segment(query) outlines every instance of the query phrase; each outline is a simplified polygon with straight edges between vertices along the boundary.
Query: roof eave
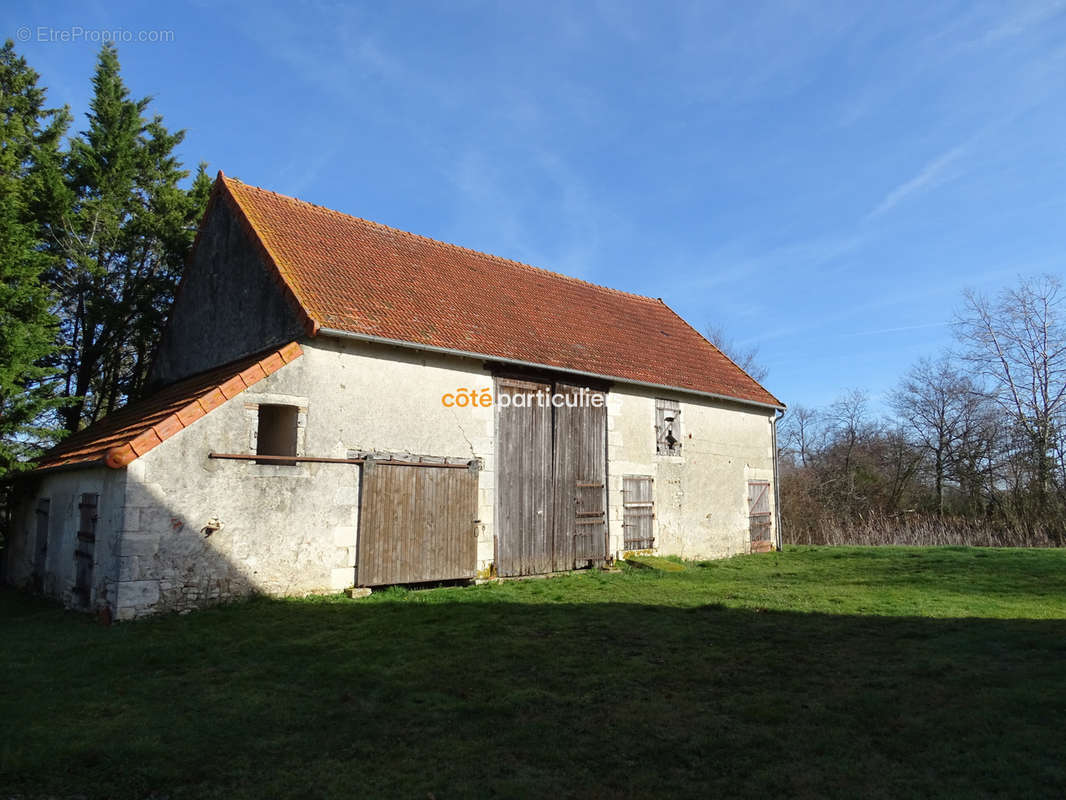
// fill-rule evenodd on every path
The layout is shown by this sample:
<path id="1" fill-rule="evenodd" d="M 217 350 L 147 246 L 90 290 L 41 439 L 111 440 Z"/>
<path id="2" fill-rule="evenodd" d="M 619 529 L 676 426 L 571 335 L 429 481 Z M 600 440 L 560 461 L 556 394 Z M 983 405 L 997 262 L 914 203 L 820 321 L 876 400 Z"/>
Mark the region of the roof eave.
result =
<path id="1" fill-rule="evenodd" d="M 28 470 L 26 474 L 40 474 L 56 470 L 103 466 L 113 469 L 121 469 L 252 386 L 273 374 L 302 355 L 302 349 L 296 340 L 279 348 L 257 354 L 234 363 L 248 365 L 217 385 L 202 386 L 179 408 L 107 449 L 101 456 L 73 462 L 45 463 Z"/>
<path id="2" fill-rule="evenodd" d="M 716 400 L 742 404 L 770 410 L 781 411 L 785 410 L 786 406 L 691 389 L 689 388 L 660 384 L 566 368 L 553 365 L 531 362 L 489 354 L 455 349 L 352 332 L 339 329 L 320 327 L 317 334 L 395 346 L 416 350 L 477 359 L 494 361 L 529 368 L 543 369 L 602 380 L 647 388 L 669 390 Z"/>
<path id="3" fill-rule="evenodd" d="M 18 479 L 26 478 L 26 479 L 56 472 L 63 472 L 76 470 L 101 468 L 105 469 L 111 466 L 107 463 L 106 458 L 107 457 L 75 462 L 68 462 L 50 465 L 36 466 L 15 476 Z"/>

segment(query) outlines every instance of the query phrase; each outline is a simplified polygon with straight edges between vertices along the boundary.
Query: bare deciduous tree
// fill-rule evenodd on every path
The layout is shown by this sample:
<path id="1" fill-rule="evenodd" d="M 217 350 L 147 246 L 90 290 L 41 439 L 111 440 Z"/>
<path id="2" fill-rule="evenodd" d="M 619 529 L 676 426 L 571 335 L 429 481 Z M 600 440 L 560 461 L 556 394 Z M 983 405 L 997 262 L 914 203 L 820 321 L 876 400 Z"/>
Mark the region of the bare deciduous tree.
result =
<path id="1" fill-rule="evenodd" d="M 821 415 L 817 410 L 800 405 L 790 408 L 787 415 L 782 419 L 780 447 L 782 455 L 798 461 L 798 467 L 808 467 L 812 456 L 820 447 L 820 440 L 825 437 L 822 428 Z"/>
<path id="2" fill-rule="evenodd" d="M 963 358 L 988 385 L 989 395 L 1009 418 L 1024 441 L 1033 487 L 1043 499 L 1053 482 L 1062 490 L 1062 475 L 1057 475 L 1055 455 L 1060 446 L 1060 424 L 1066 408 L 1066 310 L 1061 281 L 1051 274 L 1038 277 L 1020 279 L 1017 286 L 1003 290 L 991 298 L 970 290 L 964 293 L 965 302 L 956 319 L 956 334 L 964 349 Z"/>
<path id="3" fill-rule="evenodd" d="M 866 393 L 854 389 L 820 411 L 796 406 L 785 418 L 780 433 L 782 515 L 788 522 L 784 529 L 792 542 L 1029 545 L 1066 545 L 1062 521 L 1066 518 L 1066 292 L 1058 278 L 1046 276 L 1021 281 L 990 298 L 969 291 L 955 321 L 961 352 L 915 363 L 888 399 L 894 414 L 882 419 L 872 413 Z"/>
<path id="4" fill-rule="evenodd" d="M 937 360 L 921 359 L 905 376 L 891 397 L 891 404 L 903 423 L 909 437 L 930 459 L 938 514 L 943 514 L 945 509 L 944 493 L 946 480 L 956 478 L 951 468 L 966 434 L 972 431 L 974 418 L 981 403 L 981 397 L 972 381 L 956 369 L 946 355 Z"/>
<path id="5" fill-rule="evenodd" d="M 859 464 L 863 457 L 862 444 L 878 434 L 877 425 L 870 420 L 868 394 L 862 390 L 854 389 L 845 393 L 830 406 L 826 415 L 827 430 L 830 440 L 823 456 L 826 479 L 823 485 L 829 492 L 834 507 L 849 513 L 858 506 L 862 495 Z"/>
<path id="6" fill-rule="evenodd" d="M 742 347 L 719 326 L 710 326 L 706 331 L 706 338 L 717 348 L 758 382 L 762 383 L 768 375 L 768 369 L 758 361 L 759 351 L 757 346 L 747 347 Z"/>

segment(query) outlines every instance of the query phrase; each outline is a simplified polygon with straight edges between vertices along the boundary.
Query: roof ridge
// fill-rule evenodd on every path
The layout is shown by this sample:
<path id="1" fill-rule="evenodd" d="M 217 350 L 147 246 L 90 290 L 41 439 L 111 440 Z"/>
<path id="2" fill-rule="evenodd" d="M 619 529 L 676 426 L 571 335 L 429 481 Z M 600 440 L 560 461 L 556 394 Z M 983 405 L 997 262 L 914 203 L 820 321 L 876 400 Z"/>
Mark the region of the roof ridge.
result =
<path id="1" fill-rule="evenodd" d="M 434 246 L 457 250 L 484 257 L 509 265 L 534 271 L 557 278 L 648 302 L 664 302 L 659 298 L 655 298 L 604 285 L 492 253 L 437 239 L 343 212 L 292 196 L 279 193 L 220 173 L 221 179 L 228 183 L 235 183 L 252 190 L 273 196 L 286 202 L 309 207 L 333 216 L 370 225 L 386 231 L 429 243 Z"/>
<path id="2" fill-rule="evenodd" d="M 693 331 L 697 336 L 701 340 L 713 348 L 719 354 L 723 357 L 741 373 L 771 397 L 775 402 L 780 403 L 781 401 L 752 376 L 731 357 L 727 354 L 717 345 L 698 330 L 667 304 L 663 302 L 663 306 L 683 324 Z"/>

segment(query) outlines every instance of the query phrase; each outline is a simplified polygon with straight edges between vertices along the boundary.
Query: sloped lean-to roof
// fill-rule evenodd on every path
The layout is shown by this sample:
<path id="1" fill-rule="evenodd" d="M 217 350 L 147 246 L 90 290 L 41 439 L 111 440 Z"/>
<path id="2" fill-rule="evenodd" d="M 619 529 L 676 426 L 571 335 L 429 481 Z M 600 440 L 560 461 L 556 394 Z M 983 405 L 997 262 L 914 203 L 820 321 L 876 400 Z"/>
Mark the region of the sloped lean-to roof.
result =
<path id="1" fill-rule="evenodd" d="M 257 247 L 304 318 L 309 332 L 353 336 L 545 367 L 659 387 L 674 388 L 771 407 L 783 407 L 782 403 L 717 349 L 660 300 L 611 289 L 538 268 L 408 233 L 241 183 L 220 174 L 216 188 L 240 214 Z"/>
<path id="2" fill-rule="evenodd" d="M 40 459 L 35 468 L 37 472 L 62 468 L 103 465 L 115 468 L 123 467 L 238 394 L 302 355 L 299 343 L 293 342 L 283 347 L 271 349 L 210 370 L 167 387 L 150 397 L 130 404 L 66 439 Z"/>

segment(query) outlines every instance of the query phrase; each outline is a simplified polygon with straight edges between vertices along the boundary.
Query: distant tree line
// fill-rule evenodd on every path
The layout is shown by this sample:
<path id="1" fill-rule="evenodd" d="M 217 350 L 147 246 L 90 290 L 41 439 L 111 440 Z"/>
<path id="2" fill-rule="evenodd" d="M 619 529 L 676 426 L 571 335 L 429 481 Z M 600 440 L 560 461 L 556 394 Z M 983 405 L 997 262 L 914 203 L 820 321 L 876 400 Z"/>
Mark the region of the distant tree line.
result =
<path id="1" fill-rule="evenodd" d="M 889 398 L 890 415 L 872 414 L 868 395 L 857 390 L 847 392 L 827 408 L 790 407 L 778 434 L 784 538 L 794 543 L 884 543 L 1063 544 L 1066 531 L 1066 300 L 1060 279 L 1047 275 L 1024 279 L 990 297 L 968 290 L 953 324 L 958 347 L 935 358 L 919 360 L 901 379 Z"/>
<path id="2" fill-rule="evenodd" d="M 132 98 L 121 77 L 117 51 L 111 43 L 101 48 L 92 80 L 93 93 L 84 130 L 71 133 L 72 116 L 68 108 L 49 108 L 39 76 L 17 52 L 9 39 L 0 53 L 0 482 L 25 468 L 29 459 L 66 434 L 76 431 L 143 392 L 149 366 L 212 184 L 202 163 L 192 180 L 175 153 L 185 131 L 170 132 L 158 114 L 149 114 L 150 98 Z"/>

